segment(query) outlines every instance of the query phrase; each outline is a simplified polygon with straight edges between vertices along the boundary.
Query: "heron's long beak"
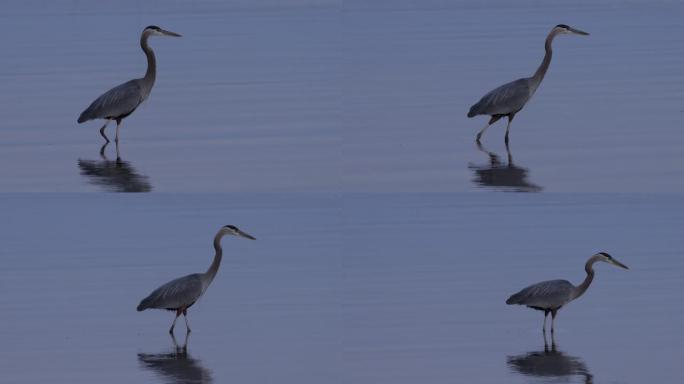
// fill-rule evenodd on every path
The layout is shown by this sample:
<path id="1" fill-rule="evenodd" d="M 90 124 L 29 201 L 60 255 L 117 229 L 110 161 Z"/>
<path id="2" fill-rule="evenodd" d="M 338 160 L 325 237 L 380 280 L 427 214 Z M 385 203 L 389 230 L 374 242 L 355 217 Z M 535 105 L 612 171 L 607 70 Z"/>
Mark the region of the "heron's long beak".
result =
<path id="1" fill-rule="evenodd" d="M 612 264 L 621 268 L 626 269 L 628 270 L 629 268 L 625 265 L 614 259 L 612 259 L 611 262 Z"/>
<path id="2" fill-rule="evenodd" d="M 570 27 L 568 29 L 575 34 L 582 35 L 589 35 L 589 33 L 583 31 Z"/>
<path id="3" fill-rule="evenodd" d="M 256 238 L 240 230 L 236 233 L 239 235 L 248 239 L 255 240 L 256 240 Z"/>
<path id="4" fill-rule="evenodd" d="M 160 31 L 163 35 L 177 37 L 181 37 L 183 36 L 177 33 L 166 30 L 162 30 Z"/>

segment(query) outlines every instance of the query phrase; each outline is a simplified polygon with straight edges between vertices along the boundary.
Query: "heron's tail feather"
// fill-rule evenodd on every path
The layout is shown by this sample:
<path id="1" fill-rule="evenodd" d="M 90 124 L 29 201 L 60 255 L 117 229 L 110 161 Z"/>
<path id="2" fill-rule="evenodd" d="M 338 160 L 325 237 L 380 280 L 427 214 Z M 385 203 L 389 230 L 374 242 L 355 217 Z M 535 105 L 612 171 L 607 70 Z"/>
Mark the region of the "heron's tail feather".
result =
<path id="1" fill-rule="evenodd" d="M 506 304 L 510 305 L 519 304 L 520 304 L 519 298 L 520 300 L 520 295 L 518 294 L 513 294 L 515 295 L 511 295 L 506 301 Z"/>
<path id="2" fill-rule="evenodd" d="M 149 301 L 147 297 L 146 299 L 143 299 L 137 307 L 137 311 L 139 312 L 149 308 L 150 300 Z"/>
<path id="3" fill-rule="evenodd" d="M 479 114 L 480 114 L 479 107 L 479 102 L 471 107 L 467 115 L 468 118 L 471 118 Z"/>
<path id="4" fill-rule="evenodd" d="M 89 110 L 86 110 L 80 115 L 77 121 L 79 124 L 85 122 L 85 121 L 90 120 L 89 114 Z"/>

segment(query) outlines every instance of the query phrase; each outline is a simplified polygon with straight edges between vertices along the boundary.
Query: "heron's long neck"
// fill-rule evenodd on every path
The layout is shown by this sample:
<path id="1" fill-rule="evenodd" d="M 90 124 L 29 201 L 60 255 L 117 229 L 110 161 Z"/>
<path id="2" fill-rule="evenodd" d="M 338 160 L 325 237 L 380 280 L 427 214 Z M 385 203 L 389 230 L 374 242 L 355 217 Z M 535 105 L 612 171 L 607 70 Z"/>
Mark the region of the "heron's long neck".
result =
<path id="1" fill-rule="evenodd" d="M 535 73 L 532 77 L 536 88 L 542 81 L 549 67 L 552 57 L 552 42 L 556 35 L 557 34 L 552 31 L 547 37 L 545 43 L 545 55 L 541 64 Z"/>
<path id="2" fill-rule="evenodd" d="M 144 83 L 148 88 L 148 92 L 154 83 L 156 78 L 156 59 L 153 50 L 149 47 L 148 42 L 149 34 L 143 34 L 140 41 L 141 47 L 145 54 L 147 58 L 148 64 L 146 73 L 143 79 Z"/>
<path id="3" fill-rule="evenodd" d="M 213 280 L 220 266 L 222 258 L 222 253 L 221 240 L 223 236 L 223 232 L 218 232 L 215 237 L 213 243 L 215 250 L 215 255 L 212 263 L 206 273 L 206 275 L 209 279 L 209 283 Z"/>
<path id="4" fill-rule="evenodd" d="M 578 286 L 575 294 L 575 298 L 581 296 L 588 288 L 593 281 L 594 275 L 593 265 L 597 260 L 593 258 L 590 258 L 585 265 L 585 270 L 587 275 L 582 283 Z"/>

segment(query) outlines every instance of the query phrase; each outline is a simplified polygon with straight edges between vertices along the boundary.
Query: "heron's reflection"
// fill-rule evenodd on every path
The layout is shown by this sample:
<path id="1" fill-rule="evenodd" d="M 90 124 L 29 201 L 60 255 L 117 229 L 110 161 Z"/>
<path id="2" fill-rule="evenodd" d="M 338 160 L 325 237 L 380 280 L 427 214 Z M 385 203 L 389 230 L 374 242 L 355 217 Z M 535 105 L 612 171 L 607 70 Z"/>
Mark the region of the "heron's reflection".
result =
<path id="1" fill-rule="evenodd" d="M 157 375 L 166 383 L 212 383 L 212 379 L 210 371 L 202 366 L 200 361 L 191 357 L 187 351 L 187 346 L 189 334 L 186 335 L 185 341 L 182 346 L 178 346 L 175 338 L 172 333 L 171 337 L 173 341 L 173 350 L 165 353 L 153 354 L 138 353 L 138 359 L 142 367 L 154 372 Z"/>
<path id="2" fill-rule="evenodd" d="M 115 192 L 148 192 L 152 190 L 152 187 L 147 176 L 139 174 L 130 162 L 122 160 L 120 156 L 118 142 L 116 145 L 116 160 L 114 161 L 108 159 L 105 152 L 108 142 L 101 147 L 100 154 L 101 160 L 90 160 L 78 159 L 78 165 L 81 174 L 85 176 L 91 184 L 98 185 L 108 191 Z"/>
<path id="3" fill-rule="evenodd" d="M 551 348 L 548 347 L 546 336 L 544 336 L 544 350 L 538 351 L 534 351 L 515 356 L 509 356 L 507 359 L 508 366 L 514 371 L 523 375 L 544 378 L 558 378 L 559 381 L 566 382 L 570 377 L 575 376 L 582 378 L 584 383 L 589 384 L 593 383 L 593 377 L 584 363 L 579 357 L 569 356 L 558 350 L 552 335 L 552 341 Z"/>
<path id="4" fill-rule="evenodd" d="M 474 182 L 480 186 L 484 187 L 488 187 L 505 191 L 524 192 L 540 192 L 543 188 L 527 180 L 528 176 L 528 169 L 515 165 L 508 145 L 506 145 L 507 157 L 507 164 L 502 163 L 499 157 L 496 153 L 488 151 L 477 141 L 477 149 L 482 152 L 487 154 L 489 158 L 489 164 L 485 165 L 480 165 L 470 164 L 469 167 L 475 174 Z"/>

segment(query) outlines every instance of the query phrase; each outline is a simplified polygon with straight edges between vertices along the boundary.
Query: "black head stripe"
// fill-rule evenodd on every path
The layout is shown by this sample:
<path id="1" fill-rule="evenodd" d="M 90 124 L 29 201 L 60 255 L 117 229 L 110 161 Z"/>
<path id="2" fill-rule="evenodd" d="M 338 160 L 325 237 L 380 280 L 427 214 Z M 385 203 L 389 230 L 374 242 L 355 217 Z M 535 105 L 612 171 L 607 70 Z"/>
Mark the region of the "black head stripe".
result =
<path id="1" fill-rule="evenodd" d="M 563 24 L 559 24 L 555 27 L 560 28 L 568 29 L 571 28 L 567 25 Z"/>
<path id="2" fill-rule="evenodd" d="M 236 231 L 239 229 L 233 225 L 226 225 L 223 227 L 231 229 L 235 231 Z"/>
<path id="3" fill-rule="evenodd" d="M 600 252 L 600 254 L 610 259 L 612 258 L 612 256 L 605 252 Z"/>
<path id="4" fill-rule="evenodd" d="M 153 25 L 149 25 L 151 26 L 148 26 L 144 29 L 151 29 L 159 31 L 162 29 L 160 27 Z"/>

